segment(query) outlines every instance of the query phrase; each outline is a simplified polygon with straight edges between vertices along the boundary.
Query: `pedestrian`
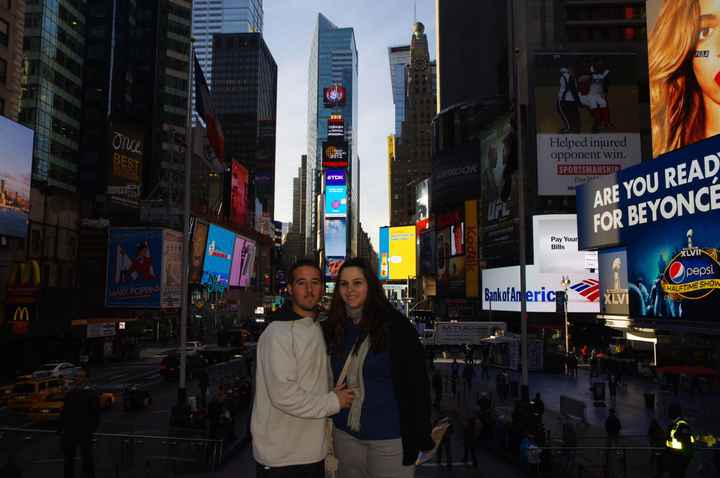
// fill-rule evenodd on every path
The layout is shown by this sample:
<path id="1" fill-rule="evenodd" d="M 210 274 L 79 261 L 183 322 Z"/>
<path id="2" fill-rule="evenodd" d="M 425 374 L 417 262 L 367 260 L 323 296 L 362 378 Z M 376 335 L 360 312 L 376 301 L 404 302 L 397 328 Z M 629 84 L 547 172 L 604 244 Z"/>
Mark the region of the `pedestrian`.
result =
<path id="1" fill-rule="evenodd" d="M 484 379 L 488 379 L 489 381 L 489 356 L 488 354 L 484 354 L 482 360 L 482 371 L 481 378 Z"/>
<path id="2" fill-rule="evenodd" d="M 255 398 L 251 418 L 252 449 L 258 478 L 288 477 L 321 478 L 325 476 L 324 461 L 327 455 L 328 447 L 325 419 L 350 406 L 354 394 L 344 387 L 330 390 L 329 361 L 317 310 L 324 288 L 321 270 L 312 260 L 300 260 L 290 268 L 288 290 L 291 299 L 275 314 L 257 343 Z"/>
<path id="3" fill-rule="evenodd" d="M 617 383 L 612 374 L 608 376 L 608 388 L 610 396 L 611 401 L 616 401 Z"/>
<path id="4" fill-rule="evenodd" d="M 571 354 L 570 360 L 571 370 L 571 375 L 576 378 L 577 378 L 578 374 L 578 359 L 576 355 L 575 354 Z"/>
<path id="5" fill-rule="evenodd" d="M 364 259 L 354 258 L 346 261 L 340 268 L 327 320 L 323 324 L 335 379 L 341 378 L 341 370 L 346 369 L 347 386 L 355 392 L 353 406 L 334 417 L 334 445 L 339 464 L 339 478 L 367 477 L 410 478 L 414 475 L 416 460 L 420 451 L 429 452 L 436 446 L 431 436 L 431 404 L 430 389 L 422 346 L 411 323 L 388 302 L 377 276 Z"/>
<path id="6" fill-rule="evenodd" d="M 451 378 L 455 379 L 459 378 L 459 363 L 457 362 L 457 358 L 454 358 L 452 363 L 451 366 Z"/>
<path id="7" fill-rule="evenodd" d="M 435 407 L 440 406 L 442 400 L 443 386 L 443 379 L 440 371 L 436 369 L 433 374 L 432 381 L 432 386 L 434 391 L 435 397 Z"/>
<path id="8" fill-rule="evenodd" d="M 64 458 L 64 478 L 71 478 L 75 476 L 74 471 L 76 452 L 79 447 L 82 458 L 84 478 L 94 478 L 95 474 L 93 450 L 93 436 L 99 426 L 100 418 L 99 414 L 100 406 L 98 394 L 88 385 L 77 385 L 66 394 L 58 426 L 58 431 L 60 435 Z"/>
<path id="9" fill-rule="evenodd" d="M 458 377 L 452 374 L 451 379 L 451 391 L 453 398 L 457 398 L 457 387 Z"/>
<path id="10" fill-rule="evenodd" d="M 478 467 L 476 452 L 478 432 L 478 426 L 479 418 L 472 416 L 465 418 L 463 434 L 463 444 L 464 448 L 463 463 L 467 464 L 469 454 L 472 459 L 472 464 L 474 468 Z"/>
<path id="11" fill-rule="evenodd" d="M 207 408 L 207 392 L 209 384 L 209 378 L 206 368 L 201 368 L 198 374 L 199 396 L 199 404 L 200 408 Z"/>
<path id="12" fill-rule="evenodd" d="M 668 472 L 671 478 L 684 478 L 688 467 L 693 457 L 695 440 L 693 436 L 692 430 L 687 420 L 683 417 L 681 406 L 675 403 L 668 408 L 668 415 L 672 422 L 668 428 L 666 435 L 665 452 L 663 461 L 658 476 L 662 476 L 662 472 Z"/>
<path id="13" fill-rule="evenodd" d="M 607 435 L 607 446 L 610 447 L 617 446 L 620 432 L 622 427 L 621 423 L 617 416 L 614 408 L 609 408 L 609 415 L 605 422 L 605 428 Z"/>
<path id="14" fill-rule="evenodd" d="M 535 398 L 532 403 L 532 407 L 533 411 L 539 418 L 542 423 L 542 419 L 545 410 L 544 403 L 539 392 L 537 392 Z"/>
<path id="15" fill-rule="evenodd" d="M 468 393 L 472 393 L 473 382 L 475 375 L 475 371 L 472 363 L 466 363 L 463 370 L 463 377 L 465 381 L 465 385 L 466 385 L 465 389 Z"/>

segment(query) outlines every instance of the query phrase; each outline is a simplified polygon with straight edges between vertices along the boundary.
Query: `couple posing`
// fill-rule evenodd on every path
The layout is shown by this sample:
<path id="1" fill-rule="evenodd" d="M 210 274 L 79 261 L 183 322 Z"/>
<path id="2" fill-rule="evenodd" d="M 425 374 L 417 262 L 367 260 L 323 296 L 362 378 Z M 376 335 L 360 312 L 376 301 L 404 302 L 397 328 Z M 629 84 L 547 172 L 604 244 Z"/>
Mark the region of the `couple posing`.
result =
<path id="1" fill-rule="evenodd" d="M 251 421 L 251 428 L 258 478 L 321 478 L 325 476 L 324 460 L 327 454 L 326 421 L 331 416 L 334 423 L 334 451 L 339 463 L 338 478 L 412 478 L 418 453 L 435 447 L 431 435 L 431 402 L 423 349 L 410 322 L 393 308 L 384 295 L 381 285 L 365 261 L 351 258 L 340 269 L 327 321 L 318 322 L 318 304 L 324 292 L 322 273 L 314 262 L 308 260 L 295 263 L 289 272 L 290 282 L 288 289 L 291 301 L 279 312 L 260 338 L 257 347 L 256 391 Z M 335 385 L 344 369 L 345 383 Z"/>

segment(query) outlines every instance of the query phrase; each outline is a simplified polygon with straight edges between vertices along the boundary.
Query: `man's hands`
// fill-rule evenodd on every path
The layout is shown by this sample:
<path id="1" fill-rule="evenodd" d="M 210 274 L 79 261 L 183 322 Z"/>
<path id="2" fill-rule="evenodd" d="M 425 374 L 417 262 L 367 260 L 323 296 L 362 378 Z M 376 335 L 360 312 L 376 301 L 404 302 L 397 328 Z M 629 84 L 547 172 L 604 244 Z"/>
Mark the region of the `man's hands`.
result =
<path id="1" fill-rule="evenodd" d="M 347 389 L 346 383 L 345 385 L 344 383 L 336 386 L 335 390 L 341 409 L 351 408 L 350 407 L 354 398 L 354 394 L 352 390 Z"/>

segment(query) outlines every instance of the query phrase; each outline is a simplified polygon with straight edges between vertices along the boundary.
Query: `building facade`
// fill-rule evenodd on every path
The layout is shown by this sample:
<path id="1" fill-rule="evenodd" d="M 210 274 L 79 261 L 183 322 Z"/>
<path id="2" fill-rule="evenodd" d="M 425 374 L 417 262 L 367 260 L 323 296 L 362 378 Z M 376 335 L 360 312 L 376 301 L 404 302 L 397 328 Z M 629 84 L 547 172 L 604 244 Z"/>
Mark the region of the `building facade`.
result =
<path id="1" fill-rule="evenodd" d="M 390 163 L 390 226 L 398 226 L 414 223 L 415 209 L 415 190 L 418 182 L 431 176 L 431 125 L 435 112 L 435 98 L 433 94 L 433 78 L 427 39 L 423 24 L 419 22 L 414 25 L 410 51 L 410 63 L 404 70 L 404 111 L 400 137 L 395 138 L 395 154 Z"/>
<path id="2" fill-rule="evenodd" d="M 357 150 L 358 76 L 358 57 L 353 27 L 338 27 L 320 13 L 312 40 L 309 67 L 308 128 L 308 162 L 306 180 L 306 255 L 313 255 L 323 248 L 323 208 L 318 205 L 322 203 L 322 145 L 328 141 L 328 121 L 331 115 L 340 116 L 344 124 L 344 132 L 342 140 L 347 146 L 347 192 L 348 204 L 346 222 L 347 238 L 346 251 L 353 255 L 357 254 L 357 243 L 360 229 L 359 216 L 360 211 L 359 192 L 360 185 L 359 170 L 359 155 Z M 341 86 L 345 93 L 342 104 L 328 106 L 324 100 L 324 90 L 333 86 Z"/>
<path id="3" fill-rule="evenodd" d="M 260 33 L 248 33 L 228 34 L 220 33 L 213 37 L 213 105 L 224 131 L 226 160 L 235 159 L 245 165 L 250 171 L 252 197 L 260 201 L 263 213 L 272 220 L 274 207 L 277 93 L 277 65 Z"/>
<path id="4" fill-rule="evenodd" d="M 406 78 L 406 68 L 410 65 L 411 57 L 411 49 L 410 45 L 388 47 L 388 53 L 394 109 L 395 127 L 394 134 L 398 139 L 401 135 L 402 124 L 405 118 L 405 100 L 406 92 L 405 88 Z"/>
<path id="5" fill-rule="evenodd" d="M 0 116 L 5 116 L 17 122 L 20 108 L 21 90 L 21 79 L 23 59 L 23 45 L 25 4 L 24 0 L 11 1 L 5 0 L 0 3 Z"/>
<path id="6" fill-rule="evenodd" d="M 192 34 L 195 39 L 195 53 L 199 63 L 205 74 L 208 85 L 212 85 L 212 71 L 213 37 L 216 33 L 239 33 L 262 32 L 264 16 L 262 0 L 194 0 L 192 8 Z M 196 119 L 196 114 L 193 109 L 193 124 Z M 195 96 L 193 90 L 193 106 Z"/>

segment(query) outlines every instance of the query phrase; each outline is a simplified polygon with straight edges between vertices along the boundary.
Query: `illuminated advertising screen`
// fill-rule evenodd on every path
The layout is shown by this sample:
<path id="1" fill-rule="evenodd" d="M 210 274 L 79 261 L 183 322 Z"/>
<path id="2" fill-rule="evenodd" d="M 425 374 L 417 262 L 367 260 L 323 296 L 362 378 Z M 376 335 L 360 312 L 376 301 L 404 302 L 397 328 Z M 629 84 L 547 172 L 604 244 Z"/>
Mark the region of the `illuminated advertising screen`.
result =
<path id="1" fill-rule="evenodd" d="M 346 102 L 346 90 L 343 86 L 335 84 L 329 87 L 323 88 L 323 97 L 324 105 L 329 108 L 341 107 L 345 106 Z"/>
<path id="2" fill-rule="evenodd" d="M 330 137 L 344 137 L 344 118 L 340 115 L 332 115 L 328 118 L 327 125 L 327 135 L 330 139 Z"/>
<path id="3" fill-rule="evenodd" d="M 345 257 L 347 249 L 347 223 L 345 219 L 335 218 L 331 219 L 325 219 L 324 224 L 325 257 Z"/>
<path id="4" fill-rule="evenodd" d="M 244 259 L 243 252 L 244 244 L 248 240 L 240 235 L 236 236 L 233 251 L 234 251 L 231 266 L 229 284 L 231 286 L 239 286 Z"/>
<path id="5" fill-rule="evenodd" d="M 416 187 L 416 209 L 415 218 L 416 222 L 420 221 L 429 217 L 429 189 L 430 182 L 428 178 L 419 182 Z"/>
<path id="6" fill-rule="evenodd" d="M 325 182 L 326 186 L 345 186 L 347 183 L 346 171 L 342 169 L 326 169 L 325 172 Z"/>
<path id="7" fill-rule="evenodd" d="M 190 283 L 199 283 L 202 278 L 205 249 L 208 232 L 208 224 L 195 220 L 192 239 L 191 250 L 190 279 Z"/>
<path id="8" fill-rule="evenodd" d="M 322 142 L 322 168 L 348 168 L 348 144 L 345 140 L 340 142 Z"/>
<path id="9" fill-rule="evenodd" d="M 389 228 L 389 276 L 390 280 L 398 280 L 416 277 L 416 230 L 414 225 L 409 226 L 393 227 Z"/>
<path id="10" fill-rule="evenodd" d="M 341 216 L 343 217 L 347 215 L 347 186 L 326 186 L 325 191 L 325 216 Z"/>
<path id="11" fill-rule="evenodd" d="M 243 250 L 241 251 L 242 267 L 240 275 L 239 285 L 242 287 L 249 287 L 252 277 L 254 277 L 255 260 L 257 248 L 256 243 L 253 241 L 246 240 L 243 246 Z"/>
<path id="12" fill-rule="evenodd" d="M 141 191 L 144 142 L 144 131 L 136 126 L 134 122 L 124 122 L 113 120 L 109 129 L 109 147 L 110 165 L 109 178 L 107 190 L 108 196 L 111 202 L 119 205 L 131 207 L 139 207 L 139 202 Z"/>
<path id="13" fill-rule="evenodd" d="M 542 273 L 562 273 L 571 271 L 581 273 L 587 269 L 587 262 L 597 262 L 597 252 L 578 250 L 577 216 L 573 214 L 552 214 L 548 215 L 533 215 L 533 248 L 534 264 L 539 267 Z"/>
<path id="14" fill-rule="evenodd" d="M 345 261 L 345 257 L 326 257 L 325 262 L 325 276 L 327 280 L 336 280 L 338 276 L 340 268 L 341 268 Z"/>
<path id="15" fill-rule="evenodd" d="M 592 179 L 639 163 L 641 159 L 640 119 L 642 115 L 638 95 L 638 57 L 635 53 L 553 52 L 535 54 L 535 87 L 534 91 L 537 129 L 538 195 L 575 195 L 575 187 Z"/>
<path id="16" fill-rule="evenodd" d="M 30 210 L 30 195 L 31 173 L 33 150 L 33 131 L 0 115 L 0 175 L 0 235 L 24 238 L 27 234 L 27 227 Z"/>
<path id="17" fill-rule="evenodd" d="M 451 226 L 450 230 L 451 244 L 451 256 L 456 256 L 464 254 L 464 223 L 459 223 Z"/>
<path id="18" fill-rule="evenodd" d="M 389 227 L 381 227 L 379 231 L 379 241 L 378 262 L 379 260 L 378 269 L 378 275 L 380 280 L 389 280 Z"/>
<path id="19" fill-rule="evenodd" d="M 231 197 L 231 222 L 237 226 L 244 227 L 248 225 L 248 185 L 249 175 L 248 170 L 237 161 L 232 160 Z"/>
<path id="20" fill-rule="evenodd" d="M 211 223 L 209 228 L 203 268 L 203 274 L 201 282 L 204 285 L 221 288 L 229 286 L 229 277 L 233 254 L 233 250 L 235 242 L 235 234 L 225 229 Z"/>

